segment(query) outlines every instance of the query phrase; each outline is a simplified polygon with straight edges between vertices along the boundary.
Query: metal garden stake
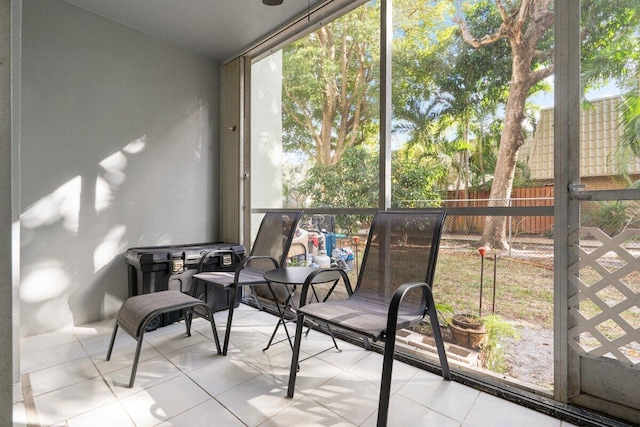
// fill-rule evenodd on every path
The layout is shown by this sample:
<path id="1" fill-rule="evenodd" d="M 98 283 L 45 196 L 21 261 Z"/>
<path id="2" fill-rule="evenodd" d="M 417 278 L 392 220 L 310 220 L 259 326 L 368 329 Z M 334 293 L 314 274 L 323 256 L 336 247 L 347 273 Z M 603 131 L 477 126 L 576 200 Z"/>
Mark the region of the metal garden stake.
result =
<path id="1" fill-rule="evenodd" d="M 483 279 L 484 263 L 484 259 L 486 252 L 486 248 L 484 247 L 479 247 L 478 250 L 481 257 L 481 265 L 480 286 L 480 292 L 479 313 L 479 317 L 483 316 L 482 315 L 482 309 L 483 287 Z"/>

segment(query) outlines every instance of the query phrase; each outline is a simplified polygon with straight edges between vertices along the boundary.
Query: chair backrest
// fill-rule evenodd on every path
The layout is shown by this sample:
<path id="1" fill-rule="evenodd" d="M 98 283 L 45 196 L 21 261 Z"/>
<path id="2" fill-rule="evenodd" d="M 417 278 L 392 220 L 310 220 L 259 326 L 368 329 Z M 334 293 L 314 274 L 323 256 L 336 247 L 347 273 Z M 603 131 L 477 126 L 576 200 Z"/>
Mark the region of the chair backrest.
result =
<path id="1" fill-rule="evenodd" d="M 420 210 L 418 211 L 383 211 L 376 213 L 372 222 L 356 286 L 353 297 L 376 303 L 380 303 L 387 307 L 396 289 L 405 282 L 425 282 L 432 286 L 443 224 L 446 213 L 442 210 Z M 426 303 L 421 291 L 415 290 L 405 295 L 401 307 L 401 312 L 419 313 L 424 312 Z"/>
<path id="2" fill-rule="evenodd" d="M 277 260 L 280 266 L 285 266 L 286 259 L 298 223 L 302 215 L 302 211 L 268 211 L 263 218 L 251 250 L 250 256 L 268 256 Z M 264 272 L 274 268 L 273 263 L 267 260 L 257 260 L 250 263 L 250 270 Z"/>

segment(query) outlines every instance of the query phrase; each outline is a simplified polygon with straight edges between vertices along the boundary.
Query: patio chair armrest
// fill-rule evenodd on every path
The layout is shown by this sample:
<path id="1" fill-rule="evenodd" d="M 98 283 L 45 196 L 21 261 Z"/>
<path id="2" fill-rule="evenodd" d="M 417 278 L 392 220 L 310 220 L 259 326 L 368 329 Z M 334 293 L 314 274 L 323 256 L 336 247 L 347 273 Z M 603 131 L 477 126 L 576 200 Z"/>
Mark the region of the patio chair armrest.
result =
<path id="1" fill-rule="evenodd" d="M 302 287 L 300 299 L 300 307 L 306 304 L 309 287 L 315 282 L 316 283 L 324 282 L 325 280 L 321 277 L 317 281 L 318 276 L 328 276 L 326 282 L 336 281 L 342 278 L 345 284 L 348 296 L 351 296 L 353 292 L 351 286 L 347 273 L 343 269 L 337 268 L 326 268 L 322 269 L 319 269 L 308 275 L 303 284 Z"/>
<path id="2" fill-rule="evenodd" d="M 385 353 L 387 343 L 395 343 L 395 339 L 397 327 L 397 320 L 401 301 L 405 294 L 409 291 L 416 288 L 422 288 L 423 293 L 426 300 L 426 306 L 424 315 L 428 314 L 437 348 L 443 377 L 448 380 L 451 380 L 450 370 L 446 356 L 446 353 L 438 319 L 438 315 L 433 297 L 431 286 L 424 282 L 413 282 L 401 285 L 395 292 L 390 303 L 387 322 L 385 338 Z M 390 383 L 390 377 L 386 381 Z M 383 375 L 383 384 L 385 380 Z"/>
<path id="3" fill-rule="evenodd" d="M 434 302 L 430 285 L 424 282 L 411 282 L 409 283 L 405 283 L 396 289 L 389 305 L 386 333 L 387 335 L 391 334 L 395 337 L 395 333 L 400 306 L 402 299 L 406 293 L 415 288 L 422 288 L 424 294 L 427 302 L 427 310 Z"/>
<path id="4" fill-rule="evenodd" d="M 243 259 L 241 263 L 237 266 L 236 271 L 239 271 L 245 268 L 251 262 L 258 259 L 267 259 L 274 263 L 274 268 L 279 268 L 279 263 L 275 258 L 268 256 L 250 256 L 248 257 Z"/>
<path id="5" fill-rule="evenodd" d="M 223 254 L 230 254 L 239 264 L 242 260 L 241 256 L 237 252 L 232 249 L 215 249 L 205 253 L 205 254 L 201 256 L 197 269 L 197 273 L 200 273 L 207 260 L 216 256 Z"/>
<path id="6" fill-rule="evenodd" d="M 245 258 L 240 262 L 236 268 L 235 273 L 235 279 L 234 279 L 237 284 L 239 277 L 242 270 L 248 266 L 252 261 L 259 259 L 263 259 L 270 260 L 274 264 L 274 268 L 279 268 L 279 262 L 275 258 L 268 256 L 250 256 Z"/>

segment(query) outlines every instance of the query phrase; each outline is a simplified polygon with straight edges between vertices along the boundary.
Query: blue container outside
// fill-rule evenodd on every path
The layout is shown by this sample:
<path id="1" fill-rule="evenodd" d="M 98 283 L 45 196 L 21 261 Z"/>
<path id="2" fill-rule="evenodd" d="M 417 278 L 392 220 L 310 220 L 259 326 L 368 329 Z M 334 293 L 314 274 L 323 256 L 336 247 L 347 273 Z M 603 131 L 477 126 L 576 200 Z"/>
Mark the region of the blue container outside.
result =
<path id="1" fill-rule="evenodd" d="M 326 254 L 331 255 L 336 246 L 336 234 L 332 232 L 326 232 L 325 235 L 325 242 L 326 248 L 325 246 Z"/>

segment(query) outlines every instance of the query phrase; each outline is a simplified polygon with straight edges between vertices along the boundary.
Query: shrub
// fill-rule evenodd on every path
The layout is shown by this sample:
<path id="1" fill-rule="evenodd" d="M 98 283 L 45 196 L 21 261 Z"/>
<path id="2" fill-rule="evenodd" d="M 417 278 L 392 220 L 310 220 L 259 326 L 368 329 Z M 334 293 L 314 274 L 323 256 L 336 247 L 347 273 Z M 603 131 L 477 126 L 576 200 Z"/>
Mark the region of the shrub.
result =
<path id="1" fill-rule="evenodd" d="M 484 325 L 487 332 L 487 338 L 481 349 L 481 354 L 483 362 L 486 368 L 494 372 L 503 373 L 508 370 L 508 366 L 504 356 L 504 340 L 510 337 L 515 338 L 519 338 L 519 334 L 511 324 L 504 320 L 501 316 L 492 314 L 483 317 L 484 321 Z"/>

